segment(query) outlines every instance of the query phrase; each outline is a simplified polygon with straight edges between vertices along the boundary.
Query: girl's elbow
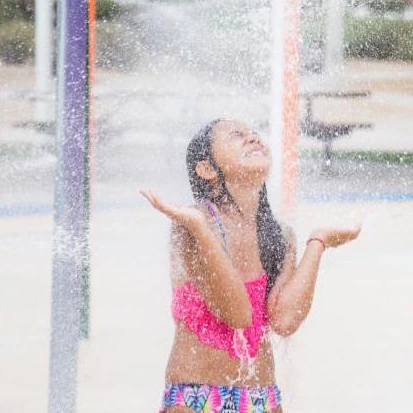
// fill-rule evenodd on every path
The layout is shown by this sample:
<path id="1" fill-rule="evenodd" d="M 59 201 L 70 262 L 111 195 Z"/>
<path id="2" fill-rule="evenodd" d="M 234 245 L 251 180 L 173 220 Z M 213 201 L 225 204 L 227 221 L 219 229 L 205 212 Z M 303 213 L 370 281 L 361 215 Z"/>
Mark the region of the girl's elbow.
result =
<path id="1" fill-rule="evenodd" d="M 300 325 L 297 321 L 292 319 L 286 318 L 282 319 L 280 318 L 276 318 L 270 323 L 273 331 L 277 334 L 281 336 L 286 337 L 291 335 L 295 333 L 298 329 Z"/>
<path id="2" fill-rule="evenodd" d="M 282 327 L 277 326 L 276 328 L 273 328 L 274 332 L 279 335 L 283 337 L 287 337 L 295 333 L 298 328 L 298 326 L 280 326 Z"/>

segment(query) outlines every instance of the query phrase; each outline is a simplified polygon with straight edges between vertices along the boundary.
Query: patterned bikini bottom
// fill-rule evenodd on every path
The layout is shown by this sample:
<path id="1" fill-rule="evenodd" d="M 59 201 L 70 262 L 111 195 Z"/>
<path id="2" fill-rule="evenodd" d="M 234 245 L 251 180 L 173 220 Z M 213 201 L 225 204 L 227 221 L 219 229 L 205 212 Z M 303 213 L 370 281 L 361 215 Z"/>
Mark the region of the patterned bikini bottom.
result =
<path id="1" fill-rule="evenodd" d="M 265 387 L 240 387 L 191 383 L 175 383 L 173 384 L 166 384 L 163 397 L 162 407 L 159 413 L 166 413 L 168 407 L 184 406 L 190 408 L 193 412 L 200 413 L 269 413 L 274 409 L 280 406 L 281 402 L 281 393 L 276 384 Z"/>

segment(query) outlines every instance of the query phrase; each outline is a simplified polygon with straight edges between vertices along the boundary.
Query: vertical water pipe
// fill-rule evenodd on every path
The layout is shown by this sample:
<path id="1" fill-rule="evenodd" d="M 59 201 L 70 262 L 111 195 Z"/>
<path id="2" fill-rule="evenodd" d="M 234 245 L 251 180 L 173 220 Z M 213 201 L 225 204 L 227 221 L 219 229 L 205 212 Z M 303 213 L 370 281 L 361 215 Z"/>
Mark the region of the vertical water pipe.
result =
<path id="1" fill-rule="evenodd" d="M 283 77 L 284 67 L 284 49 L 283 45 L 284 37 L 284 22 L 285 4 L 286 0 L 272 0 L 271 19 L 271 76 L 270 117 L 270 138 L 269 142 L 271 149 L 273 161 L 272 172 L 268 182 L 268 196 L 271 204 L 278 217 L 281 208 L 282 174 L 282 159 L 281 155 L 282 147 L 284 91 Z"/>
<path id="2" fill-rule="evenodd" d="M 86 126 L 84 160 L 84 211 L 85 239 L 83 251 L 82 278 L 82 285 L 80 323 L 80 338 L 89 338 L 90 334 L 90 278 L 91 268 L 90 263 L 91 259 L 90 238 L 90 215 L 92 199 L 92 192 L 94 176 L 96 133 L 92 94 L 94 78 L 95 50 L 95 30 L 96 8 L 95 0 L 89 0 L 89 4 L 87 18 L 87 43 L 86 66 L 86 93 L 85 124 Z"/>
<path id="3" fill-rule="evenodd" d="M 299 111 L 298 89 L 299 61 L 298 49 L 299 41 L 299 2 L 295 0 L 274 0 L 272 6 L 272 88 L 270 104 L 270 139 L 273 158 L 272 176 L 269 181 L 269 193 L 271 205 L 275 205 L 276 216 L 291 223 L 295 220 L 297 200 L 298 166 Z"/>
<path id="4" fill-rule="evenodd" d="M 51 92 L 52 80 L 52 68 L 53 50 L 52 43 L 53 31 L 52 8 L 53 4 L 51 0 L 36 0 L 35 5 L 35 65 L 36 99 L 36 122 L 41 123 L 49 122 L 54 119 L 51 102 L 48 101 L 48 96 Z"/>
<path id="5" fill-rule="evenodd" d="M 340 76 L 342 74 L 343 64 L 343 52 L 344 26 L 344 22 L 345 4 L 344 0 L 327 0 L 324 5 L 326 18 L 325 41 L 325 59 L 323 75 L 324 75 L 328 85 L 335 86 L 339 84 Z"/>
<path id="6" fill-rule="evenodd" d="M 284 94 L 283 117 L 282 161 L 282 187 L 281 214 L 292 224 L 296 217 L 298 181 L 298 150 L 299 128 L 299 44 L 300 4 L 300 0 L 290 0 L 286 2 L 284 40 L 284 52 L 285 56 L 284 65 Z"/>
<path id="7" fill-rule="evenodd" d="M 56 170 L 54 206 L 54 221 L 52 275 L 51 336 L 49 371 L 49 413 L 75 413 L 76 409 L 78 349 L 80 322 L 81 290 L 85 239 L 85 157 L 87 130 L 86 116 L 87 104 L 87 0 L 60 0 L 57 5 L 57 123 L 56 144 L 58 160 Z"/>

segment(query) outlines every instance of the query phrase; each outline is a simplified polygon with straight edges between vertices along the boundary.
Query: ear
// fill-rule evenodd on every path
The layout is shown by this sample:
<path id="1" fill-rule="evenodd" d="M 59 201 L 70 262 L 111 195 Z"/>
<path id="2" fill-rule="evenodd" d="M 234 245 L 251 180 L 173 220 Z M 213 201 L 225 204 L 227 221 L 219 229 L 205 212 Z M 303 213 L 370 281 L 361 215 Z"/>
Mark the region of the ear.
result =
<path id="1" fill-rule="evenodd" d="M 209 181 L 215 180 L 218 176 L 218 175 L 217 171 L 213 168 L 209 161 L 205 160 L 201 160 L 203 161 L 198 162 L 195 169 L 197 174 L 202 178 Z"/>

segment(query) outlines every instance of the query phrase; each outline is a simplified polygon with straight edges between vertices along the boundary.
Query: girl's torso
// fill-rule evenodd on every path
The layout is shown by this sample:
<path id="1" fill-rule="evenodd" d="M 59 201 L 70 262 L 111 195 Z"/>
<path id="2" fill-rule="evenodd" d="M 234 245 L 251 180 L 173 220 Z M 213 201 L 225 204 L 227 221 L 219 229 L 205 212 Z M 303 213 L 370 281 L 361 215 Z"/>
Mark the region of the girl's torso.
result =
<path id="1" fill-rule="evenodd" d="M 248 364 L 239 359 L 233 358 L 225 351 L 213 348 L 200 342 L 195 334 L 189 331 L 180 322 L 176 329 L 174 344 L 168 362 L 165 379 L 167 383 L 202 383 L 219 384 L 239 386 L 267 386 L 275 383 L 274 368 L 274 363 L 271 345 L 268 337 L 263 337 L 257 354 L 254 360 L 254 369 L 252 373 L 248 369 Z"/>
<path id="2" fill-rule="evenodd" d="M 227 351 L 204 344 L 198 337 L 195 332 L 189 330 L 184 323 L 178 321 L 173 346 L 166 371 L 166 379 L 167 383 L 188 382 L 208 383 L 249 386 L 257 385 L 262 386 L 270 385 L 275 382 L 274 371 L 274 363 L 272 349 L 268 334 L 263 335 L 251 365 L 244 360 L 232 357 Z M 223 215 L 219 217 L 214 216 L 218 212 L 204 209 L 205 214 L 210 217 L 212 225 L 218 236 L 222 237 L 224 246 L 233 264 L 243 280 L 247 282 L 257 278 L 257 274 L 262 274 L 262 269 L 259 257 L 259 250 L 254 229 L 234 224 Z M 181 274 L 178 283 L 173 283 L 174 288 L 191 280 L 190 274 Z"/>

